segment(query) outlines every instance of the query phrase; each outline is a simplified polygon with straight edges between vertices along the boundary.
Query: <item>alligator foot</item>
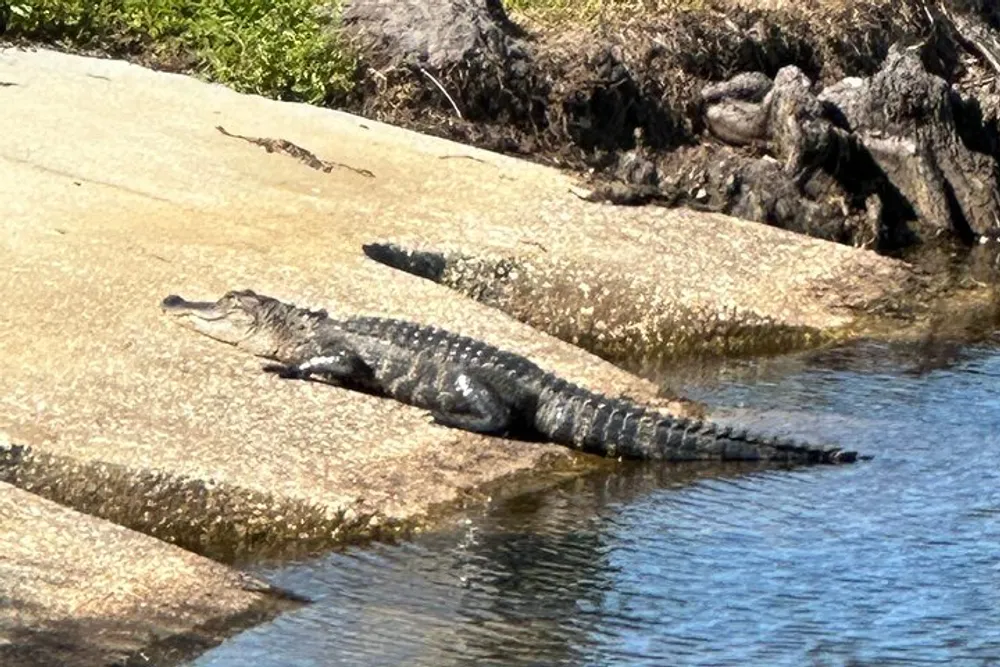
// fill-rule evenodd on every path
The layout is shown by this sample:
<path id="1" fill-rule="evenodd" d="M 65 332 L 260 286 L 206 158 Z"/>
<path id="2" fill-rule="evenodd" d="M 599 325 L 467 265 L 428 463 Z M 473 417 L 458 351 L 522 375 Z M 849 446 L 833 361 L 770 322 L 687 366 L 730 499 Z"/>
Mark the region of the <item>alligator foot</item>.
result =
<path id="1" fill-rule="evenodd" d="M 502 416 L 485 414 L 479 415 L 440 411 L 431 411 L 431 423 L 451 428 L 488 435 L 505 436 L 509 419 L 506 415 Z"/>
<path id="2" fill-rule="evenodd" d="M 296 365 L 290 365 L 276 363 L 272 364 L 263 365 L 262 370 L 267 373 L 272 373 L 283 379 L 306 379 L 308 375 L 308 371 L 303 371 Z"/>

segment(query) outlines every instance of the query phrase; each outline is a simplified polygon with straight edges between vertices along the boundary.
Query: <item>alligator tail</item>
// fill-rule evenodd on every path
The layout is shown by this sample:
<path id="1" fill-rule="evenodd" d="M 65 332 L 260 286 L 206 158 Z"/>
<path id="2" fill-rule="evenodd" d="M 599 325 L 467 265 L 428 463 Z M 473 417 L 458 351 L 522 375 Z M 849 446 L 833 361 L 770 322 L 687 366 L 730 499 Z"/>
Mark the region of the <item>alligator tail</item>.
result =
<path id="1" fill-rule="evenodd" d="M 610 398 L 551 377 L 542 393 L 537 411 L 536 428 L 554 442 L 599 455 L 632 459 L 653 459 L 673 461 L 697 460 L 766 461 L 794 464 L 826 464 L 849 463 L 857 461 L 858 453 L 831 446 L 816 446 L 776 437 L 772 438 L 703 421 L 670 416 L 625 399 Z"/>

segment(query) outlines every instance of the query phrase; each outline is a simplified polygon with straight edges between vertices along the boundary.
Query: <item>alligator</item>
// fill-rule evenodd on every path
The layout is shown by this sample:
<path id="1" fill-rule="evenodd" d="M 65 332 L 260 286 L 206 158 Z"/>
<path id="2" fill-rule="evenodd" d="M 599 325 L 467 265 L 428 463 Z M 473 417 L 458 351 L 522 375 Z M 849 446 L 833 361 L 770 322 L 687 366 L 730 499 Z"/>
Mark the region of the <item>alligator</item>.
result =
<path id="1" fill-rule="evenodd" d="M 320 380 L 386 396 L 429 411 L 435 424 L 490 435 L 546 440 L 586 452 L 614 458 L 677 461 L 700 460 L 745 460 L 793 464 L 827 464 L 855 462 L 858 453 L 831 446 L 814 446 L 782 438 L 769 438 L 700 420 L 675 417 L 625 398 L 613 398 L 581 387 L 546 371 L 524 356 L 439 328 L 396 319 L 362 316 L 334 320 L 325 311 L 302 308 L 248 290 L 230 291 L 215 302 L 192 302 L 172 294 L 163 300 L 160 308 L 183 326 L 272 362 L 263 369 L 285 378 Z"/>

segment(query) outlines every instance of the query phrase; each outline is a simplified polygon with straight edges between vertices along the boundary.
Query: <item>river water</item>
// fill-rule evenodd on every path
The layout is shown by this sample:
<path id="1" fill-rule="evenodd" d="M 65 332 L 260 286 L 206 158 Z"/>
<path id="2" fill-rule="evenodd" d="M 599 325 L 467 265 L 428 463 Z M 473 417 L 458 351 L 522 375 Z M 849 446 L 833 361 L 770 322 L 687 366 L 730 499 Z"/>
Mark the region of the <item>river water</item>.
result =
<path id="1" fill-rule="evenodd" d="M 257 569 L 270 580 L 317 601 L 233 638 L 191 663 L 199 667 L 362 665 L 883 665 L 900 664 L 997 665 L 1000 657 L 1000 347 L 981 346 L 928 350 L 868 343 L 817 353 L 724 366 L 670 386 L 711 404 L 726 419 L 806 439 L 840 443 L 874 455 L 874 460 L 850 466 L 790 470 L 629 465 L 500 504 L 464 521 L 460 526 L 406 543 L 354 549 L 305 562 Z"/>

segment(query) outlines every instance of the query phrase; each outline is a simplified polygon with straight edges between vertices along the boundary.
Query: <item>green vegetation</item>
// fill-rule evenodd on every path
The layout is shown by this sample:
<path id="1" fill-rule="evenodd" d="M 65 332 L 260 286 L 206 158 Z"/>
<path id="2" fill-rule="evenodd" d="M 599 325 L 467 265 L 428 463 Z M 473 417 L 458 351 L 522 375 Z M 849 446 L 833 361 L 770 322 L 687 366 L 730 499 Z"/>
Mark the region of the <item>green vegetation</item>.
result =
<path id="1" fill-rule="evenodd" d="M 356 59 L 339 35 L 340 0 L 5 0 L 0 0 L 0 14 L 6 9 L 8 24 L 6 37 L 27 42 L 49 44 L 71 51 L 129 58 L 156 68 L 193 73 L 241 91 L 273 98 L 327 104 L 349 93 L 355 84 Z M 539 26 L 597 23 L 608 20 L 623 21 L 702 6 L 706 0 L 504 0 L 508 11 Z"/>
<path id="2" fill-rule="evenodd" d="M 505 0 L 505 7 L 513 14 L 522 16 L 540 24 L 556 25 L 563 23 L 591 24 L 605 20 L 623 21 L 673 13 L 678 11 L 704 8 L 707 0 Z"/>
<path id="3" fill-rule="evenodd" d="M 9 37 L 53 44 L 75 51 L 88 51 L 117 56 L 132 56 L 150 65 L 196 73 L 239 90 L 275 98 L 318 103 L 348 91 L 353 84 L 354 59 L 338 40 L 339 5 L 317 0 L 9 0 Z"/>

